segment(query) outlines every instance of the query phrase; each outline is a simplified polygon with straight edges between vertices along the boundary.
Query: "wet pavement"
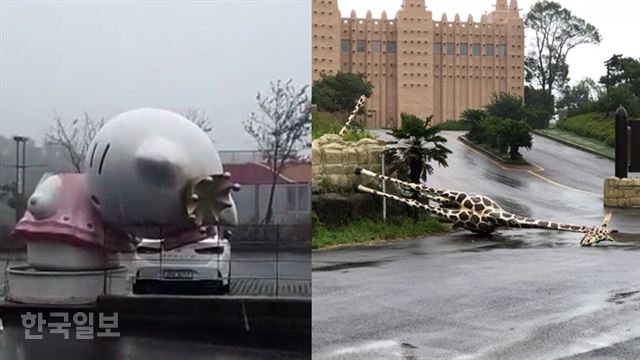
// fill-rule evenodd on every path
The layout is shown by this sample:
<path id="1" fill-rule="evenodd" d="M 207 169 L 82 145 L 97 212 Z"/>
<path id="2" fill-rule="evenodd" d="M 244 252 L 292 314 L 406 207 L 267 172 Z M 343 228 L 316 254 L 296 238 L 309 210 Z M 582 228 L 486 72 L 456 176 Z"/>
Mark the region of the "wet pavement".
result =
<path id="1" fill-rule="evenodd" d="M 538 230 L 502 230 L 490 237 L 481 237 L 462 230 L 443 236 L 400 241 L 369 247 L 316 252 L 313 256 L 313 353 L 318 359 L 639 359 L 640 353 L 640 211 L 602 208 L 603 179 L 613 173 L 613 162 L 536 136 L 533 150 L 522 153 L 534 166 L 527 169 L 502 166 L 462 144 L 455 138 L 462 133 L 446 132 L 452 152 L 448 168 L 438 168 L 428 182 L 435 187 L 481 193 L 494 199 L 507 210 L 535 218 L 589 225 L 600 224 L 605 213 L 613 210 L 612 226 L 622 232 L 615 237 L 620 241 L 587 248 L 579 246 L 580 234 Z"/>
<path id="2" fill-rule="evenodd" d="M 161 335 L 156 332 L 149 332 L 142 334 L 128 333 L 121 331 L 121 336 L 116 338 L 101 338 L 89 340 L 65 340 L 62 334 L 48 334 L 44 340 L 24 340 L 24 329 L 12 327 L 5 330 L 0 339 L 0 358 L 4 360 L 78 359 L 107 360 L 128 360 L 145 359 L 162 360 L 185 359 L 221 359 L 225 360 L 250 359 L 309 359 L 308 350 L 300 351 L 290 344 L 284 344 L 284 339 L 270 338 L 271 343 L 266 343 L 265 339 L 252 339 L 247 335 L 243 336 L 223 334 L 184 333 L 167 336 L 168 331 Z"/>

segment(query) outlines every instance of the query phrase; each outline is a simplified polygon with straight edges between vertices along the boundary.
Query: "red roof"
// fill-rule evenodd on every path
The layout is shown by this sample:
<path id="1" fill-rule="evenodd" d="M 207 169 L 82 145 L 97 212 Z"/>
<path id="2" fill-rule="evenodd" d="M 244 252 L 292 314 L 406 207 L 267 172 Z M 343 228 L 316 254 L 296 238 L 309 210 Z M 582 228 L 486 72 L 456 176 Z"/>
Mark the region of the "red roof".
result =
<path id="1" fill-rule="evenodd" d="M 311 163 L 309 162 L 301 162 L 299 163 L 293 163 L 289 164 L 282 170 L 281 174 L 285 177 L 297 183 L 311 183 L 312 174 Z"/>
<path id="2" fill-rule="evenodd" d="M 231 180 L 236 183 L 250 185 L 267 184 L 271 184 L 273 175 L 271 169 L 266 165 L 258 163 L 246 163 L 242 164 L 225 164 L 223 169 L 231 174 Z M 293 181 L 286 181 L 289 180 L 280 176 L 277 183 L 290 183 Z"/>

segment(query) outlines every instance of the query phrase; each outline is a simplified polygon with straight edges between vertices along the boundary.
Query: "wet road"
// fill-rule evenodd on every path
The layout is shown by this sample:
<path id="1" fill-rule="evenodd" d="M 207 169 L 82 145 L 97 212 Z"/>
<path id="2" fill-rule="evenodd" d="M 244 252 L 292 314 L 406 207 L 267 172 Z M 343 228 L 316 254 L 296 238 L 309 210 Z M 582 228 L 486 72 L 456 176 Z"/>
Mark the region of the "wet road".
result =
<path id="1" fill-rule="evenodd" d="M 316 359 L 639 359 L 640 353 L 640 245 L 640 210 L 615 210 L 611 225 L 621 231 L 620 242 L 585 248 L 579 246 L 580 234 L 535 230 L 504 230 L 487 239 L 461 231 L 438 237 L 400 241 L 371 248 L 359 248 L 313 253 L 313 351 Z M 536 136 L 534 150 L 523 153 L 535 166 L 530 169 L 511 169 L 495 163 L 456 140 L 458 133 L 446 133 L 452 154 L 447 168 L 438 168 L 429 181 L 432 186 L 481 193 L 501 203 L 505 209 L 527 216 L 581 224 L 600 224 L 607 209 L 602 208 L 602 188 L 604 178 L 613 172 L 613 161 L 599 158 Z"/>

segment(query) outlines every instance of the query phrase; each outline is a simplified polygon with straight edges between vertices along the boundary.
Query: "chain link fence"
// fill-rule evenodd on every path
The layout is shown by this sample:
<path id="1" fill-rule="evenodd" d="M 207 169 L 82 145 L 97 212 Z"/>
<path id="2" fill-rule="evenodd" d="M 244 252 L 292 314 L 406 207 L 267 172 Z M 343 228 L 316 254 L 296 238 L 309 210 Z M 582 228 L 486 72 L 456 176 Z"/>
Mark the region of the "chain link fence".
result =
<path id="1" fill-rule="evenodd" d="M 105 290 L 107 283 L 113 282 L 116 277 L 126 276 L 127 292 L 132 295 L 136 292 L 151 294 L 186 294 L 190 295 L 223 294 L 240 296 L 311 297 L 311 226 L 306 225 L 243 225 L 224 232 L 222 237 L 212 237 L 196 243 L 169 250 L 163 250 L 158 241 L 144 240 L 138 245 L 136 252 L 127 254 L 118 254 L 117 258 L 120 266 L 126 267 L 127 271 L 112 275 L 104 271 Z M 8 288 L 8 269 L 15 266 L 27 266 L 27 253 L 23 246 L 17 249 L 6 249 L 1 252 L 2 269 L 0 295 L 5 296 Z M 148 286 L 140 287 L 145 281 Z"/>

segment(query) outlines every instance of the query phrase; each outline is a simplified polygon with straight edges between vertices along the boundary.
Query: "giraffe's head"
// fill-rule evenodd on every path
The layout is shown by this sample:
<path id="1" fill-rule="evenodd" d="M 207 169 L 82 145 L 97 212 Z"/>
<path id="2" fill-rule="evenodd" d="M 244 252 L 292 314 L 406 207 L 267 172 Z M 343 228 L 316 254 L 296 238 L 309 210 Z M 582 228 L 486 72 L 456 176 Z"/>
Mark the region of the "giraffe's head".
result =
<path id="1" fill-rule="evenodd" d="M 613 237 L 610 235 L 617 232 L 617 230 L 610 229 L 608 226 L 608 222 L 611 220 L 612 213 L 610 213 L 605 216 L 602 226 L 591 227 L 588 229 L 580 243 L 583 246 L 589 246 L 598 243 L 602 241 L 614 241 Z"/>

